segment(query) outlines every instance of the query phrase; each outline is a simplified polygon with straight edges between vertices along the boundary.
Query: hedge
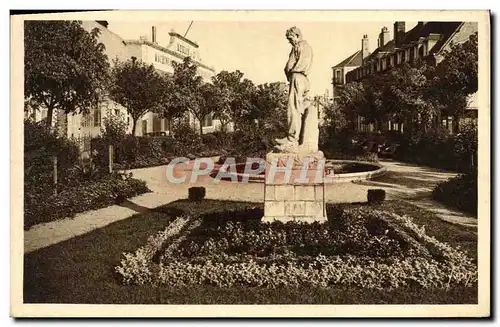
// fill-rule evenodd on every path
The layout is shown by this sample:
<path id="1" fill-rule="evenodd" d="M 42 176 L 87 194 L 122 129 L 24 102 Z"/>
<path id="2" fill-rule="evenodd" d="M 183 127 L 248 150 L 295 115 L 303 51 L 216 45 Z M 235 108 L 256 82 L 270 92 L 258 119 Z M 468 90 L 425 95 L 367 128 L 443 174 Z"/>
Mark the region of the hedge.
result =
<path id="1" fill-rule="evenodd" d="M 478 143 L 477 136 L 478 130 L 473 126 L 467 126 L 461 133 L 455 134 L 448 134 L 442 130 L 435 130 L 427 132 L 422 132 L 411 135 L 407 135 L 403 137 L 394 155 L 395 159 L 443 169 L 465 173 L 477 167 L 477 151 Z"/>
<path id="2" fill-rule="evenodd" d="M 67 186 L 55 195 L 51 190 L 46 188 L 38 191 L 30 190 L 25 189 L 24 200 L 24 227 L 28 228 L 36 224 L 71 217 L 78 213 L 108 206 L 128 198 L 142 194 L 150 191 L 147 187 L 145 182 L 131 177 L 131 174 L 127 175 L 115 173 L 103 177 L 97 180 L 87 180 L 78 185 Z"/>
<path id="3" fill-rule="evenodd" d="M 477 216 L 478 198 L 478 192 L 477 171 L 473 171 L 465 174 L 462 174 L 456 177 L 440 183 L 434 188 L 432 195 L 433 199 L 440 202 L 471 214 Z"/>
<path id="4" fill-rule="evenodd" d="M 133 169 L 167 164 L 172 157 L 187 157 L 192 159 L 198 157 L 227 156 L 252 157 L 259 157 L 264 158 L 274 145 L 273 139 L 278 136 L 272 130 L 258 131 L 254 128 L 246 126 L 231 133 L 217 132 L 202 135 L 196 134 L 189 127 L 181 129 L 182 125 L 174 130 L 174 136 L 160 136 L 156 137 L 124 135 L 119 141 L 111 141 L 103 137 L 92 138 L 91 145 L 94 163 L 99 167 L 108 167 L 108 145 L 113 144 L 114 148 L 114 169 Z"/>
<path id="5" fill-rule="evenodd" d="M 28 188 L 35 187 L 41 187 L 44 185 L 49 185 L 53 180 L 53 158 L 55 155 L 58 159 L 58 184 L 65 184 L 70 183 L 75 176 L 75 172 L 73 168 L 77 165 L 80 159 L 80 152 L 78 144 L 72 140 L 58 135 L 54 133 L 41 122 L 35 123 L 27 119 L 24 123 L 24 183 Z"/>

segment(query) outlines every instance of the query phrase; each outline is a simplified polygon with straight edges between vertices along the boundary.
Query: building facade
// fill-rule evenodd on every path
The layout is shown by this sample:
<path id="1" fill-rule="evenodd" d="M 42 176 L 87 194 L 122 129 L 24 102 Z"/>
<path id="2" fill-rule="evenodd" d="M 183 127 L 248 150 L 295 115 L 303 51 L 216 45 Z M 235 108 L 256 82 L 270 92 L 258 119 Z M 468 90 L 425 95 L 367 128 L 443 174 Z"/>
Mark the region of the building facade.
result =
<path id="1" fill-rule="evenodd" d="M 185 57 L 191 57 L 198 68 L 197 73 L 203 78 L 204 82 L 210 82 L 215 73 L 215 69 L 201 62 L 198 44 L 173 31 L 169 33 L 170 39 L 169 44 L 165 46 L 158 44 L 156 35 L 157 31 L 155 26 L 152 26 L 150 37 L 144 36 L 137 40 L 125 40 L 107 28 L 108 24 L 106 21 L 85 21 L 82 26 L 89 31 L 97 27 L 101 31 L 100 40 L 106 47 L 106 52 L 111 63 L 116 59 L 124 61 L 134 58 L 147 64 L 151 64 L 160 72 L 174 74 L 173 62 L 182 63 Z M 108 113 L 120 113 L 124 115 L 129 123 L 129 130 L 132 131 L 132 121 L 125 109 L 111 101 L 105 101 L 100 109 L 96 108 L 87 118 L 80 115 L 74 115 L 79 117 L 73 117 L 74 123 L 70 124 L 68 118 L 68 136 L 82 134 L 87 136 L 94 137 L 100 133 L 102 120 Z M 155 135 L 167 135 L 169 122 L 164 118 L 160 118 L 156 113 L 148 112 L 137 122 L 136 135 L 140 136 Z M 206 117 L 202 123 L 204 132 L 213 132 L 221 123 L 210 115 Z M 189 122 L 195 130 L 198 130 L 199 123 L 192 115 L 188 115 Z"/>
<path id="2" fill-rule="evenodd" d="M 365 34 L 363 38 L 361 50 L 356 51 L 358 57 L 352 56 L 351 66 L 347 66 L 349 58 L 332 68 L 334 72 L 333 85 L 342 85 L 349 82 L 358 81 L 368 76 L 387 71 L 405 63 L 413 63 L 420 60 L 424 60 L 432 65 L 436 65 L 443 60 L 445 51 L 450 49 L 451 44 L 464 42 L 468 40 L 470 35 L 474 34 L 478 29 L 477 23 L 473 22 L 420 22 L 410 30 L 406 32 L 405 22 L 394 22 L 393 31 L 393 36 L 391 40 L 389 28 L 385 27 L 381 29 L 378 39 L 378 46 L 371 54 L 366 50 L 368 42 Z M 471 117 L 477 117 L 477 94 L 470 96 L 468 109 Z M 362 117 L 358 117 L 358 129 L 365 131 L 374 129 L 373 124 L 365 124 Z M 402 126 L 389 122 L 382 128 L 392 130 L 402 130 Z M 343 68 L 345 76 L 340 79 L 335 79 L 335 72 Z M 451 129 L 450 117 L 443 117 L 443 124 Z"/>
<path id="3" fill-rule="evenodd" d="M 201 62 L 198 44 L 173 31 L 169 33 L 170 39 L 169 44 L 165 46 L 158 44 L 156 37 L 156 27 L 152 26 L 150 37 L 142 37 L 138 40 L 126 40 L 108 29 L 108 21 L 82 21 L 82 27 L 89 32 L 95 28 L 100 29 L 99 41 L 105 45 L 105 51 L 112 66 L 114 60 L 124 61 L 134 58 L 147 64 L 151 64 L 160 72 L 168 74 L 174 74 L 173 62 L 182 63 L 185 57 L 190 56 L 197 66 L 197 73 L 203 78 L 204 82 L 210 82 L 215 73 L 215 69 Z M 91 109 L 89 114 L 84 115 L 75 113 L 67 114 L 54 112 L 53 124 L 58 126 L 58 130 L 62 133 L 81 141 L 82 147 L 84 152 L 90 149 L 90 139 L 100 134 L 104 118 L 109 115 L 120 115 L 127 120 L 129 133 L 132 129 L 132 120 L 125 108 L 107 98 L 98 107 Z M 152 112 L 148 112 L 137 122 L 136 131 L 137 136 L 167 135 L 169 122 L 165 119 Z M 208 115 L 202 123 L 204 133 L 213 132 L 220 126 L 220 122 Z M 47 110 L 41 109 L 31 113 L 37 122 L 47 117 Z M 192 115 L 188 114 L 188 119 L 191 126 L 198 132 L 199 123 Z"/>
<path id="4" fill-rule="evenodd" d="M 346 84 L 346 77 L 347 73 L 362 65 L 362 51 L 359 50 L 354 53 L 336 65 L 332 67 L 332 89 L 333 91 L 332 96 L 334 104 L 338 104 L 339 90 L 341 86 Z M 364 36 L 363 41 L 368 41 L 368 38 Z"/>

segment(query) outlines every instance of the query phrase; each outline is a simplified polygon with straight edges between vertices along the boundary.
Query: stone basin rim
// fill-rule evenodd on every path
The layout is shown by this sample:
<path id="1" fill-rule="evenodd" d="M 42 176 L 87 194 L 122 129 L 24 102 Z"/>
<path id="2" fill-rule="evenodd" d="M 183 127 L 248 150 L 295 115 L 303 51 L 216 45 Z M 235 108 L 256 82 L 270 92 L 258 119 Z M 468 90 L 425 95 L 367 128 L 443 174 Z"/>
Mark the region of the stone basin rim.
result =
<path id="1" fill-rule="evenodd" d="M 364 165 L 378 167 L 374 170 L 350 173 L 334 174 L 330 182 L 326 183 L 343 183 L 357 181 L 369 180 L 375 177 L 384 175 L 387 171 L 387 167 L 378 162 L 361 161 L 353 160 L 331 159 L 326 159 L 327 165 L 333 163 L 354 163 Z M 248 181 L 254 183 L 264 183 L 265 179 L 265 175 L 259 175 L 240 173 L 234 173 L 228 172 L 228 175 L 232 176 L 236 176 L 238 180 L 244 178 L 248 178 Z M 237 163 L 237 165 L 245 165 L 245 163 Z"/>

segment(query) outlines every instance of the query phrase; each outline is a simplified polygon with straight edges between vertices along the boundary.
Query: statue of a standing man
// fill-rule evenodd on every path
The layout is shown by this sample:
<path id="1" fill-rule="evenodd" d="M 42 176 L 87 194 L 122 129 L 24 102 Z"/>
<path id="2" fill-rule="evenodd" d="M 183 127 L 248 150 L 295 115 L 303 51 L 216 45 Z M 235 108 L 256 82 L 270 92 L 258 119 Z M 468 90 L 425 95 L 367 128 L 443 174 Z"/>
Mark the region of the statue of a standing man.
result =
<path id="1" fill-rule="evenodd" d="M 284 70 L 289 83 L 289 93 L 287 113 L 288 131 L 287 135 L 281 139 L 276 139 L 278 149 L 284 151 L 297 148 L 299 144 L 299 139 L 302 127 L 302 117 L 306 108 L 308 107 L 306 97 L 309 91 L 309 84 L 308 75 L 310 71 L 313 57 L 312 50 L 308 43 L 302 39 L 301 31 L 296 27 L 291 27 L 286 32 L 286 37 L 292 46 L 288 61 Z"/>

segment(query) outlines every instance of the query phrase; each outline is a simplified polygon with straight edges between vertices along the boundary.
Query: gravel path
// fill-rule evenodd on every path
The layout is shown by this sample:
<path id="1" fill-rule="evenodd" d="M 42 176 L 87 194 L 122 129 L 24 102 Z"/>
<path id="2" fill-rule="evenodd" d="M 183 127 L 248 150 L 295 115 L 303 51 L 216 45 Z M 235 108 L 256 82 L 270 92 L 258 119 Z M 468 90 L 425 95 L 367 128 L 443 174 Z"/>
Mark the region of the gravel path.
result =
<path id="1" fill-rule="evenodd" d="M 167 181 L 165 166 L 132 170 L 134 177 L 145 180 L 152 192 L 138 196 L 122 204 L 81 213 L 72 218 L 36 225 L 24 232 L 24 252 L 28 253 L 36 250 L 89 232 L 93 230 L 130 217 L 135 214 L 187 197 L 188 189 L 194 184 L 174 184 Z M 381 163 L 388 168 L 387 174 L 370 181 L 335 184 L 327 184 L 325 195 L 328 202 L 338 203 L 359 202 L 365 202 L 367 190 L 373 188 L 382 188 L 386 190 L 388 199 L 403 199 L 433 212 L 440 218 L 447 221 L 469 227 L 477 227 L 477 219 L 447 208 L 442 205 L 431 200 L 430 195 L 434 186 L 439 182 L 454 176 L 456 174 L 426 167 L 421 167 L 409 164 L 388 161 Z M 260 183 L 241 184 L 222 181 L 215 184 L 213 179 L 207 176 L 198 180 L 197 184 L 206 187 L 206 198 L 258 202 L 263 202 L 264 185 Z"/>

